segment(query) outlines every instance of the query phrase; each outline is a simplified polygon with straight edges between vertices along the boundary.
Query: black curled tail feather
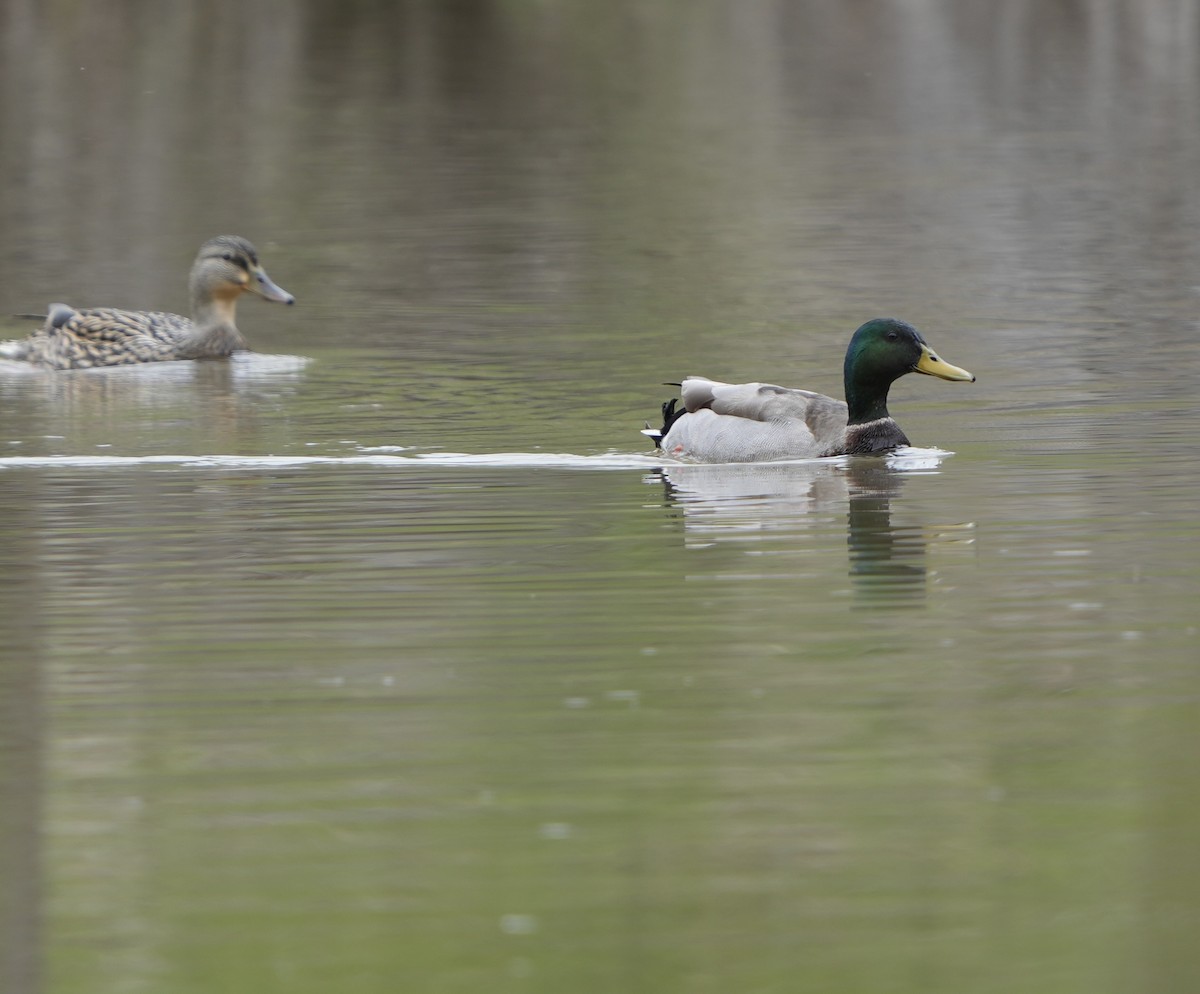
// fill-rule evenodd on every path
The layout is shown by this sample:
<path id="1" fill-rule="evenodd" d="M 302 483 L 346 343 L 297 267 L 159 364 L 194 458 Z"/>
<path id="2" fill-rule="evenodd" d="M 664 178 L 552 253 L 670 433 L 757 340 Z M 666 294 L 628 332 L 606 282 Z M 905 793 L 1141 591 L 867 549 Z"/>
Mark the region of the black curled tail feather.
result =
<path id="1" fill-rule="evenodd" d="M 680 403 L 676 397 L 662 404 L 663 426 L 661 432 L 664 437 L 676 421 L 687 413 L 686 408 L 676 406 Z"/>
<path id="2" fill-rule="evenodd" d="M 661 429 L 653 429 L 648 426 L 643 432 L 654 441 L 656 447 L 661 449 L 661 441 L 666 435 L 674 423 L 687 412 L 685 408 L 678 408 L 679 398 L 673 398 L 662 404 L 661 408 L 663 423 Z"/>

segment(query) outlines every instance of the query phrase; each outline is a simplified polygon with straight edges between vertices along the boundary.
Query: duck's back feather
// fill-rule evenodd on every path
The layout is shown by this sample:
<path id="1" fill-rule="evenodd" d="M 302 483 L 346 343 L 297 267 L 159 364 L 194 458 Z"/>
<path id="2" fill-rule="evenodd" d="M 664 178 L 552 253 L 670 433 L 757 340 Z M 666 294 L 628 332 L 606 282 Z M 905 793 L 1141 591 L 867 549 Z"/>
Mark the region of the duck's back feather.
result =
<path id="1" fill-rule="evenodd" d="M 718 413 L 759 421 L 798 419 L 806 421 L 813 417 L 844 427 L 847 417 L 847 406 L 843 401 L 807 390 L 781 387 L 776 385 L 758 382 L 731 384 L 700 377 L 687 377 L 681 383 L 681 399 L 689 413 L 706 407 Z"/>

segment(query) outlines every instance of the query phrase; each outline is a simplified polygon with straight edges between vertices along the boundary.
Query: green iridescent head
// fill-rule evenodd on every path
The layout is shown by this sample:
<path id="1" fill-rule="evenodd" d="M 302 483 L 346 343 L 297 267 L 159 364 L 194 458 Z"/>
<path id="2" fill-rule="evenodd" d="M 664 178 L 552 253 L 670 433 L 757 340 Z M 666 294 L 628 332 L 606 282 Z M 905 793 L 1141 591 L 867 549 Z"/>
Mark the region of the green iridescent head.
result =
<path id="1" fill-rule="evenodd" d="M 887 398 L 889 387 L 897 378 L 913 371 L 957 381 L 974 381 L 975 377 L 965 370 L 945 362 L 937 356 L 914 327 L 899 319 L 879 318 L 863 323 L 852 338 L 845 357 L 844 372 L 845 393 L 849 410 L 849 423 L 853 425 L 888 417 Z"/>

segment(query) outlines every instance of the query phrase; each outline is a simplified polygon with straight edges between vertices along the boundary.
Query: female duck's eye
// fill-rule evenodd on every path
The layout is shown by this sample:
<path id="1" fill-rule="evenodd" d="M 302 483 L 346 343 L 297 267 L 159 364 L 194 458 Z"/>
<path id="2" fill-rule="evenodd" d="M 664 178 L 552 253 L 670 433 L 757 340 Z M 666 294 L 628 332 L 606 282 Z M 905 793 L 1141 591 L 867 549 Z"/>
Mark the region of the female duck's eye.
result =
<path id="1" fill-rule="evenodd" d="M 222 258 L 226 261 L 232 261 L 233 257 L 232 253 L 226 252 L 222 254 Z"/>

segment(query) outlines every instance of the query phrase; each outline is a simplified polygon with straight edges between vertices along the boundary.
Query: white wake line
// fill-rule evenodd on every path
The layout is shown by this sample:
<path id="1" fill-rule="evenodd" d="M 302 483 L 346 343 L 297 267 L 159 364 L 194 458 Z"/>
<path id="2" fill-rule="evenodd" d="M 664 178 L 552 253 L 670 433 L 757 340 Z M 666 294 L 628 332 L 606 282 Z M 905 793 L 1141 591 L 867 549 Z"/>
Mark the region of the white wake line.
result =
<path id="1" fill-rule="evenodd" d="M 208 468 L 238 470 L 270 470 L 328 466 L 365 466 L 404 469 L 429 466 L 504 468 L 560 468 L 598 470 L 654 469 L 664 464 L 664 460 L 648 456 L 628 454 L 607 454 L 588 456 L 570 454 L 528 453 L 465 454 L 460 453 L 416 453 L 412 455 L 378 454 L 357 454 L 342 456 L 290 456 L 178 455 L 122 456 L 97 455 L 0 457 L 0 469 L 39 469 L 72 468 L 109 469 L 132 467 L 151 467 Z"/>
<path id="2" fill-rule="evenodd" d="M 344 456 L 288 455 L 239 456 L 235 455 L 160 455 L 138 456 L 100 455 L 16 456 L 0 457 L 0 469 L 35 469 L 80 468 L 103 470 L 131 467 L 164 467 L 245 470 L 300 469 L 319 466 L 364 466 L 399 469 L 422 467 L 528 468 L 553 468 L 587 470 L 649 470 L 712 464 L 684 463 L 654 455 L 614 453 L 583 455 L 564 453 L 524 453 L 520 452 L 481 454 L 442 452 L 416 452 L 406 455 L 395 454 L 396 446 L 390 452 L 349 454 Z M 943 450 L 908 448 L 885 457 L 888 468 L 903 471 L 933 470 L 951 453 Z M 845 465 L 846 457 L 755 463 L 725 464 L 733 472 L 740 466 L 816 466 Z"/>

